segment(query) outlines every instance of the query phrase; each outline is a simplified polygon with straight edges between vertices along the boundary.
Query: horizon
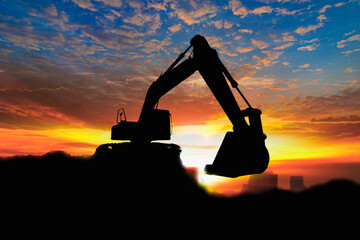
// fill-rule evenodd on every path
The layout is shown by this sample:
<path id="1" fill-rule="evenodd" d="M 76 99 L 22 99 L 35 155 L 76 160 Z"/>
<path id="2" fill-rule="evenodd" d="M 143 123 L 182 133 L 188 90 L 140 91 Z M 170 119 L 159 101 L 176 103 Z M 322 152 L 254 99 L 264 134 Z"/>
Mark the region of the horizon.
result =
<path id="1" fill-rule="evenodd" d="M 360 4 L 359 0 L 315 1 L 308 0 L 198 1 L 131 1 L 81 0 L 47 2 L 18 0 L 0 2 L 0 126 L 0 157 L 19 155 L 41 155 L 54 150 L 61 150 L 73 155 L 92 155 L 98 145 L 117 141 L 110 141 L 110 129 L 115 123 L 117 109 L 124 107 L 129 121 L 137 121 L 148 88 L 189 45 L 191 38 L 197 34 L 205 36 L 211 47 L 215 49 L 251 104 L 262 111 L 263 130 L 267 137 L 265 142 L 270 154 L 270 170 L 277 174 L 299 173 L 311 185 L 334 176 L 346 176 L 350 179 L 359 182 L 358 168 L 352 169 L 347 166 L 360 164 L 359 148 L 360 144 L 360 28 L 358 15 Z M 171 142 L 180 145 L 183 151 L 181 157 L 185 166 L 202 168 L 212 162 L 226 132 L 232 130 L 232 126 L 198 72 L 186 80 L 160 99 L 159 108 L 171 110 L 173 122 L 173 133 Z M 203 175 L 203 182 L 213 186 L 225 183 L 234 188 L 238 187 L 237 180 Z M 242 110 L 246 106 L 237 93 L 232 91 Z"/>

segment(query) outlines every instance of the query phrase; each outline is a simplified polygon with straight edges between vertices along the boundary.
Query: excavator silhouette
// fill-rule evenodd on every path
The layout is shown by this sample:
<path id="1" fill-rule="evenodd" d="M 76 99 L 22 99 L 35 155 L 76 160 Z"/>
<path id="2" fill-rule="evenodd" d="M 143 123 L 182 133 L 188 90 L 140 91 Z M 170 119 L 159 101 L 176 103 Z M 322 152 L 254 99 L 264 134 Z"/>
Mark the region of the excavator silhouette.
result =
<path id="1" fill-rule="evenodd" d="M 172 131 L 171 126 L 171 116 L 168 110 L 157 109 L 159 99 L 168 92 L 191 75 L 197 70 L 201 75 L 233 125 L 233 131 L 227 132 L 224 139 L 214 160 L 211 165 L 206 165 L 205 170 L 208 174 L 218 175 L 232 178 L 244 175 L 263 173 L 267 168 L 269 161 L 269 154 L 265 144 L 266 135 L 263 132 L 261 120 L 261 110 L 253 108 L 239 89 L 238 84 L 233 78 L 219 58 L 217 52 L 210 47 L 204 36 L 196 35 L 190 40 L 190 45 L 153 84 L 149 87 L 138 121 L 134 122 L 127 121 L 124 109 L 119 109 L 117 116 L 117 125 L 112 127 L 111 140 L 130 140 L 130 143 L 110 144 L 101 145 L 98 150 L 106 148 L 107 151 L 119 151 L 119 149 L 130 148 L 141 150 L 143 146 L 147 146 L 158 143 L 150 143 L 155 140 L 170 140 Z M 232 87 L 236 89 L 247 104 L 248 108 L 244 110 L 240 109 L 230 88 L 226 81 L 225 77 L 228 79 Z M 193 56 L 177 65 L 191 47 L 193 47 Z M 181 152 L 180 147 L 174 144 L 168 144 L 165 149 L 176 149 Z M 246 122 L 245 117 L 248 117 L 249 124 Z"/>

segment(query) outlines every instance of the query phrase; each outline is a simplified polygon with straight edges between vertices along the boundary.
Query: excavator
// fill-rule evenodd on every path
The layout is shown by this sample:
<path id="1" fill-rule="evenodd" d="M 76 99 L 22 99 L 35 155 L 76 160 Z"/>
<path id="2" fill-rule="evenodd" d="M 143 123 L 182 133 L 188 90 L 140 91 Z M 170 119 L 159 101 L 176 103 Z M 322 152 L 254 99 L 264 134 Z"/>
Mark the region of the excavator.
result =
<path id="1" fill-rule="evenodd" d="M 262 114 L 261 110 L 252 107 L 238 87 L 238 83 L 234 79 L 220 59 L 215 49 L 211 48 L 205 37 L 197 35 L 190 40 L 190 45 L 171 65 L 157 80 L 152 83 L 147 92 L 145 99 L 139 118 L 137 122 L 128 121 L 124 109 L 118 109 L 116 124 L 111 128 L 111 140 L 126 140 L 131 142 L 126 146 L 136 146 L 136 149 L 140 149 L 146 145 L 152 144 L 152 141 L 161 140 L 170 140 L 172 131 L 171 115 L 168 110 L 157 109 L 160 98 L 190 76 L 197 70 L 202 77 L 229 119 L 233 126 L 233 131 L 227 132 L 212 164 L 205 165 L 205 170 L 207 174 L 215 175 L 234 178 L 245 175 L 255 174 L 259 174 L 263 172 L 267 169 L 269 162 L 269 153 L 265 145 L 266 136 L 263 132 L 262 124 L 260 115 Z M 226 80 L 227 79 L 232 87 L 236 89 L 242 98 L 248 106 L 245 110 L 241 110 Z M 107 144 L 101 147 L 106 147 L 107 151 L 114 151 L 120 144 Z M 193 50 L 188 59 L 185 60 L 178 64 L 185 56 L 192 46 Z M 166 148 L 174 148 L 175 144 L 170 144 Z"/>

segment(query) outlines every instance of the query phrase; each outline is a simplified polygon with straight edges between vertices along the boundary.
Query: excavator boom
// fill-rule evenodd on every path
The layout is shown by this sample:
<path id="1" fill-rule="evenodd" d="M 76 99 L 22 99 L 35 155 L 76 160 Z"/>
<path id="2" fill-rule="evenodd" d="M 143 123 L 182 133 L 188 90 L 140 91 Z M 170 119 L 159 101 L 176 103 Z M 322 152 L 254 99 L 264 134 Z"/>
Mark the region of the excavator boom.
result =
<path id="1" fill-rule="evenodd" d="M 212 165 L 207 165 L 205 170 L 210 174 L 215 174 L 230 177 L 237 177 L 243 175 L 259 173 L 263 172 L 267 168 L 269 160 L 269 154 L 265 146 L 266 135 L 263 133 L 260 115 L 261 111 L 253 108 L 239 89 L 238 85 L 219 58 L 217 52 L 210 47 L 206 39 L 203 36 L 197 35 L 191 39 L 191 44 L 175 61 L 148 89 L 138 122 L 121 121 L 112 128 L 112 139 L 117 140 L 130 140 L 135 143 L 139 143 L 150 142 L 154 140 L 169 140 L 171 133 L 171 114 L 166 110 L 158 110 L 157 106 L 160 98 L 190 76 L 196 71 L 198 71 L 230 120 L 233 126 L 233 131 L 227 133 L 217 155 Z M 236 88 L 249 107 L 242 111 L 239 107 L 235 98 L 229 86 L 226 81 L 225 77 L 228 79 L 232 87 Z M 178 64 L 185 54 L 193 46 L 193 56 Z M 246 122 L 245 117 L 249 117 L 249 124 Z"/>

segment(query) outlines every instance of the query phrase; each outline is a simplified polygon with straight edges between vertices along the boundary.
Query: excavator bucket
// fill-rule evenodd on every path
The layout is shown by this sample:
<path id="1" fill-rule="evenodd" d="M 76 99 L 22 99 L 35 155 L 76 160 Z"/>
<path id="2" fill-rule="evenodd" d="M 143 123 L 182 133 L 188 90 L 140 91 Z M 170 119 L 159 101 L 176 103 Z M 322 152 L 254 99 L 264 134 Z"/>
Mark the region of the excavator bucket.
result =
<path id="1" fill-rule="evenodd" d="M 246 131 L 238 133 L 234 132 L 227 132 L 218 152 L 212 165 L 207 165 L 205 170 L 208 174 L 212 174 L 229 177 L 233 177 L 233 178 L 245 175 L 254 174 L 260 174 L 266 170 L 269 162 L 269 153 L 265 145 L 266 134 L 263 134 L 261 119 L 261 110 L 252 108 L 249 108 L 242 111 L 244 116 L 249 117 L 250 126 Z"/>
<path id="2" fill-rule="evenodd" d="M 240 176 L 254 174 L 260 174 L 266 170 L 269 162 L 269 154 L 267 149 L 266 149 L 263 136 L 256 136 L 252 135 L 246 136 L 237 134 L 234 132 L 227 132 L 218 152 L 212 165 L 206 165 L 205 170 L 208 174 L 212 174 L 222 176 L 235 178 Z"/>

